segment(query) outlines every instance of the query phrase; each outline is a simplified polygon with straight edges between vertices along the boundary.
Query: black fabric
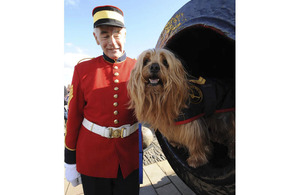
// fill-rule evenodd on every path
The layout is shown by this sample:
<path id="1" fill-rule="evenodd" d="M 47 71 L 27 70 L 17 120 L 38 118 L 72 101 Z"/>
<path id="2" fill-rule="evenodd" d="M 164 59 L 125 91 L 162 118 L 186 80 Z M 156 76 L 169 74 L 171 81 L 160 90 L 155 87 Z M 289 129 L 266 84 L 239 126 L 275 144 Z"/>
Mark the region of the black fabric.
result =
<path id="1" fill-rule="evenodd" d="M 76 151 L 74 151 L 68 150 L 65 146 L 65 151 L 64 155 L 65 159 L 64 158 L 65 163 L 70 164 L 76 164 Z"/>
<path id="2" fill-rule="evenodd" d="M 117 20 L 113 19 L 101 19 L 97 20 L 94 24 L 94 28 L 95 28 L 101 25 L 115 26 L 120 27 L 125 27 L 123 23 Z"/>
<path id="3" fill-rule="evenodd" d="M 214 113 L 216 111 L 221 110 L 230 109 L 235 107 L 235 86 L 233 81 L 229 80 L 206 79 L 205 84 L 190 83 L 191 88 L 190 93 L 189 99 L 187 104 L 189 108 L 184 108 L 179 116 L 176 120 L 176 122 L 179 122 L 187 120 L 197 116 L 202 116 L 206 115 L 207 116 Z"/>
<path id="4" fill-rule="evenodd" d="M 102 178 L 92 177 L 81 174 L 83 190 L 85 195 L 134 195 L 138 195 L 139 193 L 139 181 L 138 177 L 139 173 L 139 170 L 137 169 L 131 173 L 128 177 L 124 179 L 122 175 L 120 167 L 119 166 L 118 174 L 117 178 Z"/>
<path id="5" fill-rule="evenodd" d="M 125 61 L 127 56 L 126 55 L 126 51 L 123 55 L 116 60 L 114 60 L 110 58 L 106 55 L 103 53 L 103 58 L 107 61 L 111 63 L 115 63 L 118 62 L 118 63 L 124 61 Z"/>

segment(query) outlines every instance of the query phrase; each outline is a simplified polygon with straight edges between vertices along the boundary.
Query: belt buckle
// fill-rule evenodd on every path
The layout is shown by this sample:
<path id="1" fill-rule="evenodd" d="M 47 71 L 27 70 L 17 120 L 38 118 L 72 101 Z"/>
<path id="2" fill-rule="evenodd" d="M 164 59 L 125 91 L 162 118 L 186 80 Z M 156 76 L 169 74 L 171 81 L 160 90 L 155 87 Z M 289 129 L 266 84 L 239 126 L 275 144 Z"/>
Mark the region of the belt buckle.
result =
<path id="1" fill-rule="evenodd" d="M 123 138 L 123 134 L 124 128 L 120 129 L 115 129 L 114 131 L 111 127 L 110 129 L 110 132 L 111 138 L 119 138 L 119 137 Z"/>

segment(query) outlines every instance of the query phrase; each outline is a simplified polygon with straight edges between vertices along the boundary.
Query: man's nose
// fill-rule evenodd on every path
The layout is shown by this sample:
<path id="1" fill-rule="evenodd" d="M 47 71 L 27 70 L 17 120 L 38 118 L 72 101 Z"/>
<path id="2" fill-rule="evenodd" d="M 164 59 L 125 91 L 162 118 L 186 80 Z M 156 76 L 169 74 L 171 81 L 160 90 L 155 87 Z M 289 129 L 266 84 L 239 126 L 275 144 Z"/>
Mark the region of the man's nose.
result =
<path id="1" fill-rule="evenodd" d="M 111 44 L 115 45 L 116 43 L 116 41 L 113 35 L 109 37 L 108 42 L 110 44 Z"/>

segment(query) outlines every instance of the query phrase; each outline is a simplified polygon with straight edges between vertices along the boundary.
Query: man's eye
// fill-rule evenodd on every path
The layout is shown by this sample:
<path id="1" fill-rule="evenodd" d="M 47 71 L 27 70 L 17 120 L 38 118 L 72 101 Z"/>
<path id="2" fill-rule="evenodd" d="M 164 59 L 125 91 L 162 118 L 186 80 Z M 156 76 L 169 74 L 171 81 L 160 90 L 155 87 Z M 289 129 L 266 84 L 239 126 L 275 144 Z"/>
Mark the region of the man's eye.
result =
<path id="1" fill-rule="evenodd" d="M 120 34 L 116 34 L 115 33 L 114 38 L 120 38 L 122 36 Z"/>
<path id="2" fill-rule="evenodd" d="M 101 36 L 102 39 L 106 39 L 110 36 L 106 35 Z"/>

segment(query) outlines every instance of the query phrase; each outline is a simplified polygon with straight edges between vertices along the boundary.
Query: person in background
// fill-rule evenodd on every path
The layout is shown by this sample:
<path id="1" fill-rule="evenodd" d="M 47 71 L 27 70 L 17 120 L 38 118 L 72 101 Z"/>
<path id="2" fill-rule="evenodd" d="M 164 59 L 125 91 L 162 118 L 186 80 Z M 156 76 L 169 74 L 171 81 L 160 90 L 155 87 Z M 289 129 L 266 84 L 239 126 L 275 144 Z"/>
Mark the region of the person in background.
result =
<path id="1" fill-rule="evenodd" d="M 68 94 L 68 92 L 66 86 L 64 86 L 64 105 L 67 105 L 66 97 Z"/>
<path id="2" fill-rule="evenodd" d="M 68 107 L 67 104 L 68 106 L 68 101 L 69 91 L 65 85 L 64 88 L 64 120 L 66 125 L 68 113 Z"/>
<path id="3" fill-rule="evenodd" d="M 84 194 L 89 195 L 107 194 L 132 195 L 139 194 L 139 172 L 138 127 L 137 120 L 134 115 L 133 110 L 128 109 L 127 82 L 136 60 L 127 57 L 124 48 L 126 36 L 126 29 L 124 25 L 124 14 L 119 8 L 109 5 L 95 7 L 92 12 L 94 23 L 94 30 L 93 34 L 96 42 L 103 49 L 103 55 L 97 57 L 77 64 L 74 69 L 73 77 L 69 95 L 68 106 L 69 110 L 68 115 L 67 127 L 65 137 L 65 158 L 66 178 L 74 186 L 82 183 Z"/>

